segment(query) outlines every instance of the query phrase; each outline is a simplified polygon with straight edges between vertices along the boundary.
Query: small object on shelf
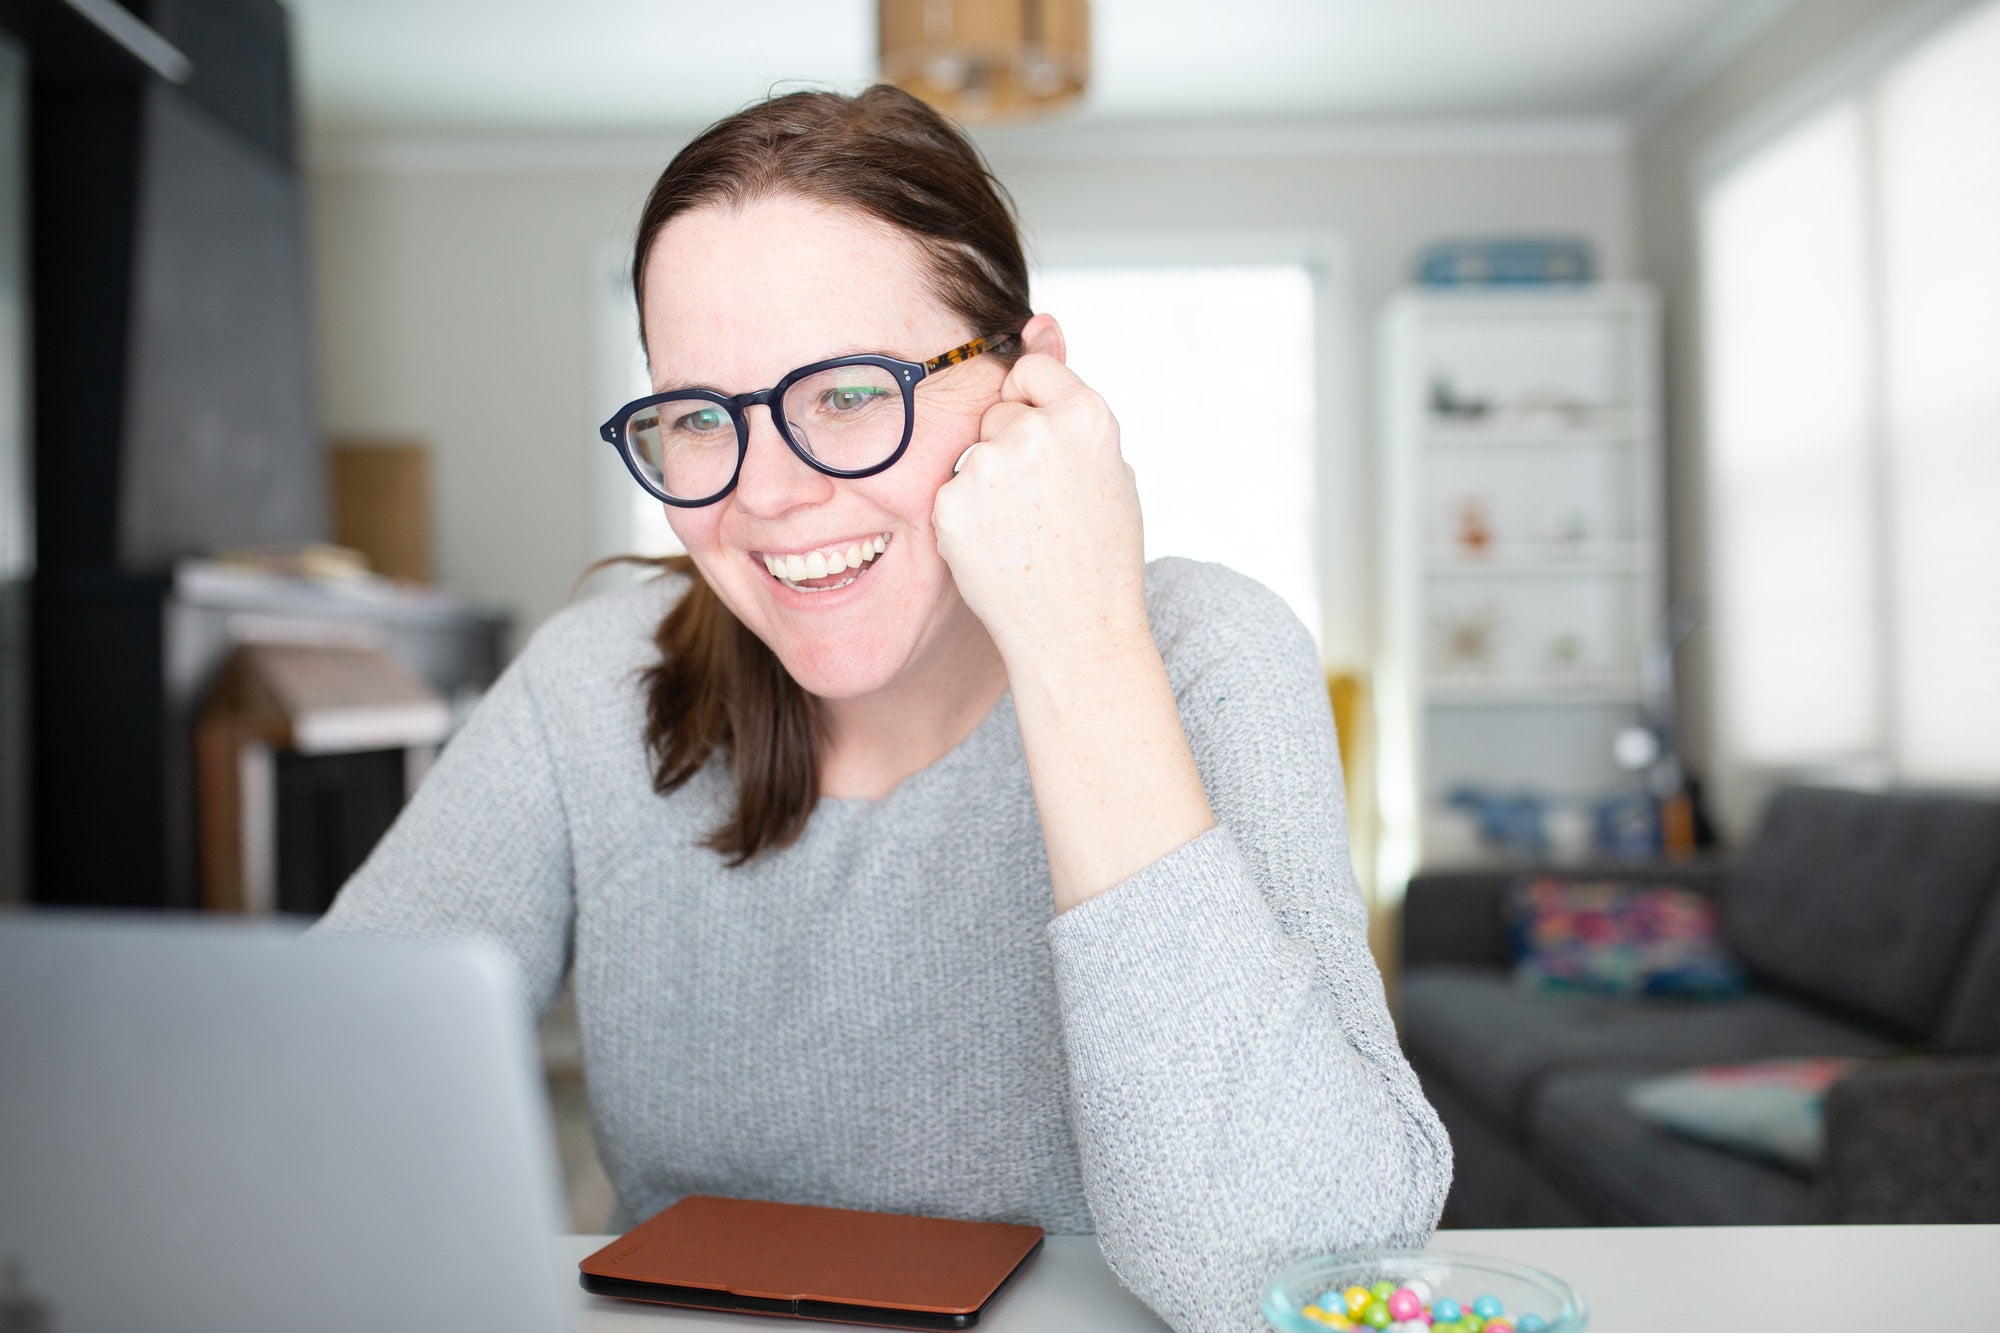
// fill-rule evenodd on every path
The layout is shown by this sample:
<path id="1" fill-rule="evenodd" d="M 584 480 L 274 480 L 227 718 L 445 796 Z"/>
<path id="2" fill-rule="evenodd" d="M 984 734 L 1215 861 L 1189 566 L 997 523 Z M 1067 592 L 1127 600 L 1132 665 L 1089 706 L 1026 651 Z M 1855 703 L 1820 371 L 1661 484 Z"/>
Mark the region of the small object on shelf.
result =
<path id="1" fill-rule="evenodd" d="M 1549 642 L 1547 653 L 1549 667 L 1553 670 L 1566 672 L 1573 671 L 1583 664 L 1585 653 L 1585 643 L 1582 635 L 1572 631 L 1556 634 Z"/>
<path id="2" fill-rule="evenodd" d="M 1486 606 L 1476 611 L 1441 618 L 1441 668 L 1444 672 L 1489 669 L 1494 664 L 1501 620 L 1496 609 Z"/>
<path id="3" fill-rule="evenodd" d="M 1599 803 L 1596 810 L 1596 849 L 1599 855 L 1616 861 L 1644 861 L 1656 859 L 1661 853 L 1659 813 L 1654 799 L 1645 790 L 1630 790 L 1609 796 Z"/>
<path id="4" fill-rule="evenodd" d="M 1487 416 L 1492 410 L 1491 400 L 1481 398 L 1460 398 L 1453 388 L 1450 376 L 1440 372 L 1433 375 L 1431 384 L 1430 409 L 1434 417 L 1447 420 L 1478 420 Z"/>
<path id="5" fill-rule="evenodd" d="M 1459 238 L 1434 242 L 1419 251 L 1415 267 L 1416 281 L 1427 286 L 1444 287 L 1491 285 L 1582 285 L 1596 278 L 1595 252 L 1587 239 L 1577 237 Z"/>
<path id="6" fill-rule="evenodd" d="M 1550 388 L 1537 388 L 1517 393 L 1502 404 L 1501 412 L 1509 425 L 1517 428 L 1559 431 L 1573 431 L 1583 428 L 1600 414 L 1600 409 L 1595 405 L 1564 391 Z"/>
<path id="7" fill-rule="evenodd" d="M 1591 526 L 1588 514 L 1581 509 L 1571 509 L 1563 515 L 1550 532 L 1550 544 L 1568 550 L 1574 550 L 1585 546 L 1590 542 Z"/>
<path id="8" fill-rule="evenodd" d="M 1467 784 L 1454 787 L 1446 797 L 1448 806 L 1471 814 L 1477 823 L 1481 842 L 1494 851 L 1518 853 L 1535 858 L 1545 857 L 1550 851 L 1544 817 L 1548 807 L 1546 798 L 1530 791 L 1503 795 Z"/>
<path id="9" fill-rule="evenodd" d="M 1482 557 L 1489 552 L 1495 538 L 1488 507 L 1480 496 L 1467 496 L 1459 505 L 1456 521 L 1456 541 L 1461 552 L 1469 557 Z"/>

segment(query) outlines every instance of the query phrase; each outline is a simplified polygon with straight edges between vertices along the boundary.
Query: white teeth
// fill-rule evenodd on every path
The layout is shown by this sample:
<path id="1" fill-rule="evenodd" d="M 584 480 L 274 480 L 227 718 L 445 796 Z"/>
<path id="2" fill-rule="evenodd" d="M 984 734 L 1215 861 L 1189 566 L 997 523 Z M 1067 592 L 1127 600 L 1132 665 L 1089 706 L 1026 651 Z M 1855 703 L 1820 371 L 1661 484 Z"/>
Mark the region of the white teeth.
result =
<path id="1" fill-rule="evenodd" d="M 772 577 L 792 583 L 838 575 L 848 571 L 858 571 L 885 551 L 890 534 L 884 533 L 850 543 L 844 549 L 837 547 L 790 555 L 759 554 L 767 571 Z M 846 586 L 850 579 L 833 587 Z"/>

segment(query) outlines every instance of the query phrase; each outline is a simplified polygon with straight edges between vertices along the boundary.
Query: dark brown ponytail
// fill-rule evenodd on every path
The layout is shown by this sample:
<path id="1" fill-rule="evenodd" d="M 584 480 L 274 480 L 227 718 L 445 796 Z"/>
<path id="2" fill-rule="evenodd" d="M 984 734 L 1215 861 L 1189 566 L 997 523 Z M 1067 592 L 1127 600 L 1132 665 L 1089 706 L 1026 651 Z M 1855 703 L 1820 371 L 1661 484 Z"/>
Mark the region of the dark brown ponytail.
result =
<path id="1" fill-rule="evenodd" d="M 929 106 L 899 89 L 879 84 L 856 96 L 806 91 L 773 98 L 716 123 L 683 149 L 659 177 L 641 214 L 633 261 L 634 295 L 643 313 L 645 261 L 656 238 L 676 215 L 705 205 L 739 205 L 775 195 L 791 195 L 864 214 L 899 229 L 922 248 L 934 297 L 978 335 L 1019 331 L 1030 316 L 1027 268 L 1009 198 L 968 139 Z M 825 733 L 817 701 L 794 681 L 768 647 L 736 619 L 686 556 L 660 562 L 692 583 L 655 634 L 661 660 L 643 676 L 648 696 L 646 739 L 656 790 L 666 795 L 688 782 L 719 749 L 727 758 L 735 792 L 734 810 L 706 841 L 734 865 L 797 839 L 818 799 L 818 760 Z"/>

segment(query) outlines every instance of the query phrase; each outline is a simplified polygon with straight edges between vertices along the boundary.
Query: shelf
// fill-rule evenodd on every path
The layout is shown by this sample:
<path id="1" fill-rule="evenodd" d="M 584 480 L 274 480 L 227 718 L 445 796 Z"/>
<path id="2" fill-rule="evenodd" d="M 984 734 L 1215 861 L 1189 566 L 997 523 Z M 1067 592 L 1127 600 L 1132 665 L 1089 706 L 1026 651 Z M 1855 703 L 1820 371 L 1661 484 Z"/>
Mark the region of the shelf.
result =
<path id="1" fill-rule="evenodd" d="M 1429 446 L 1488 449 L 1557 446 L 1629 447 L 1637 442 L 1637 432 L 1629 426 L 1603 426 L 1564 428 L 1441 425 L 1433 421 L 1424 429 L 1423 438 Z"/>
<path id="2" fill-rule="evenodd" d="M 1636 678 L 1629 675 L 1579 673 L 1560 677 L 1429 677 L 1423 685 L 1423 702 L 1429 706 L 1456 707 L 1502 706 L 1637 705 L 1642 697 Z"/>
<path id="3" fill-rule="evenodd" d="M 1464 556 L 1449 548 L 1432 549 L 1426 556 L 1423 569 L 1425 577 L 1475 579 L 1517 577 L 1626 576 L 1650 571 L 1641 549 L 1635 542 L 1567 547 L 1552 544 L 1542 547 L 1497 548 L 1490 554 L 1474 557 Z"/>

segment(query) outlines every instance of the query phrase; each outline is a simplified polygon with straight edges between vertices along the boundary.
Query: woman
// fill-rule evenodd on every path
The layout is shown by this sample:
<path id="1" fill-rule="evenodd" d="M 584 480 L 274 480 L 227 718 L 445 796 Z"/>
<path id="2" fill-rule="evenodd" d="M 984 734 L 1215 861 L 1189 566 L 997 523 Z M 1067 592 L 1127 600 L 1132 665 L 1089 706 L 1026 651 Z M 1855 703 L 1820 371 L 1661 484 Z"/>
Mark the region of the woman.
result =
<path id="1" fill-rule="evenodd" d="M 1025 265 L 1008 205 L 967 141 L 921 102 L 882 86 L 856 97 L 793 93 L 719 122 L 674 159 L 645 205 L 633 267 L 654 393 L 605 425 L 690 552 L 669 576 L 571 608 L 546 624 L 450 745 L 396 826 L 334 904 L 328 930 L 484 934 L 513 951 L 543 1012 L 572 968 L 599 1151 L 630 1220 L 692 1192 L 1037 1223 L 1054 1232 L 1094 1231 L 1120 1278 L 1178 1328 L 1253 1329 L 1259 1285 L 1285 1260 L 1320 1249 L 1427 1239 L 1449 1178 L 1449 1145 L 1395 1045 L 1347 859 L 1335 745 L 1313 645 L 1276 596 L 1219 566 L 1142 559 L 1139 506 L 1110 411 L 1065 365 L 1061 329 L 1029 308 Z M 1219 457 L 1253 421 L 1227 367 L 1175 368 L 1163 337 L 1161 383 L 1214 422 Z"/>

